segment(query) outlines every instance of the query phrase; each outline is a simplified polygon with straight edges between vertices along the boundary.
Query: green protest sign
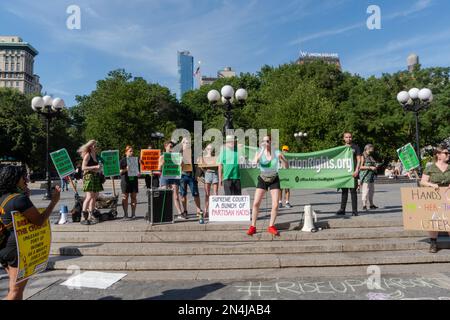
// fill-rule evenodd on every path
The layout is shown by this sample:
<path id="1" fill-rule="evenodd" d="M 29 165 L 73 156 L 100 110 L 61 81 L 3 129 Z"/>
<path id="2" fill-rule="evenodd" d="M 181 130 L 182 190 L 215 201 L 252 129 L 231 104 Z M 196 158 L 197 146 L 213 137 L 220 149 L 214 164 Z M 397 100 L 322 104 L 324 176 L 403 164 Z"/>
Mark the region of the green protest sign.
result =
<path id="1" fill-rule="evenodd" d="M 181 169 L 182 157 L 181 153 L 165 153 L 163 154 L 164 160 L 164 164 L 162 170 L 162 177 L 172 179 L 180 179 L 181 177 Z"/>
<path id="2" fill-rule="evenodd" d="M 73 173 L 75 172 L 75 170 L 72 162 L 66 149 L 65 148 L 49 154 L 55 167 L 61 179 L 68 176 Z"/>
<path id="3" fill-rule="evenodd" d="M 111 150 L 107 151 L 103 151 L 101 154 L 101 158 L 103 159 L 103 172 L 105 177 L 110 177 L 119 176 L 120 174 L 119 154 L 119 150 Z"/>
<path id="4" fill-rule="evenodd" d="M 345 146 L 311 153 L 284 154 L 289 163 L 289 169 L 279 169 L 279 175 L 281 183 L 281 188 L 298 189 L 324 189 L 351 188 L 355 188 L 355 181 L 353 177 L 354 165 L 352 148 Z M 240 162 L 241 174 L 241 184 L 243 188 L 256 187 L 258 176 L 260 171 L 252 161 L 251 154 L 257 151 L 249 152 L 250 157 Z"/>
<path id="5" fill-rule="evenodd" d="M 409 144 L 397 150 L 398 156 L 404 167 L 405 171 L 410 171 L 419 167 L 420 163 L 416 152 L 411 144 Z"/>

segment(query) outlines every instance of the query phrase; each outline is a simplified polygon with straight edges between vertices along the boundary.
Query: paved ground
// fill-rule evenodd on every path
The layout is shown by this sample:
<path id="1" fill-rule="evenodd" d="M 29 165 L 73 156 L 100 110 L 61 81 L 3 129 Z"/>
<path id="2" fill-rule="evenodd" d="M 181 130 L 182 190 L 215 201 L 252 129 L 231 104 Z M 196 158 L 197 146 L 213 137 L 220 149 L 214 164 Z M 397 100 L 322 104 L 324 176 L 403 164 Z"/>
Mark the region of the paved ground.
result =
<path id="1" fill-rule="evenodd" d="M 128 273 L 126 277 L 111 287 L 105 290 L 85 289 L 70 289 L 60 284 L 71 276 L 71 272 L 47 272 L 30 281 L 25 294 L 26 298 L 39 300 L 50 299 L 60 300 L 83 299 L 89 300 L 104 299 L 212 299 L 216 300 L 227 299 L 245 300 L 252 299 L 384 299 L 450 299 L 450 264 L 437 264 L 435 265 L 385 266 L 380 269 L 380 278 L 368 276 L 368 270 L 360 267 L 334 268 L 312 268 L 301 271 L 294 269 L 277 270 L 271 275 L 269 270 L 261 271 L 261 277 L 246 278 L 244 272 L 239 281 L 154 281 L 143 272 Z M 340 195 L 334 190 L 294 191 L 291 201 L 293 209 L 282 209 L 278 221 L 291 220 L 296 214 L 300 219 L 300 210 L 306 204 L 312 204 L 323 218 L 337 219 L 334 214 L 339 207 Z M 375 197 L 379 210 L 364 215 L 376 219 L 401 216 L 400 187 L 414 187 L 414 183 L 400 185 L 378 185 Z M 139 198 L 138 216 L 143 217 L 146 211 L 146 201 L 145 192 L 140 192 Z M 43 207 L 47 202 L 41 200 L 44 191 L 34 189 L 32 199 L 37 206 Z M 61 203 L 69 206 L 69 211 L 73 203 L 73 192 L 63 192 Z M 6 295 L 7 279 L 0 272 L 0 296 Z M 267 213 L 263 209 L 262 218 L 267 218 Z M 51 220 L 56 221 L 59 215 L 55 214 Z M 375 287 L 368 287 L 368 283 L 375 283 Z M 191 201 L 189 207 L 194 212 Z M 248 190 L 251 196 L 254 191 Z M 118 215 L 122 215 L 121 208 Z M 355 219 L 348 216 L 347 219 Z M 265 201 L 263 207 L 267 206 Z"/>
<path id="2" fill-rule="evenodd" d="M 398 271 L 394 274 L 382 274 L 378 282 L 349 268 L 347 276 L 328 276 L 314 277 L 294 276 L 273 280 L 245 280 L 233 282 L 225 281 L 157 281 L 145 280 L 145 274 L 131 273 L 126 277 L 106 290 L 83 288 L 69 288 L 60 284 L 71 275 L 59 272 L 45 273 L 32 280 L 27 288 L 26 297 L 31 300 L 312 300 L 408 300 L 412 299 L 425 300 L 450 300 L 450 279 L 449 264 L 438 267 L 443 272 L 435 273 L 421 272 L 415 266 L 407 270 Z M 2 296 L 6 293 L 4 289 L 5 280 L 1 280 L 0 284 Z"/>

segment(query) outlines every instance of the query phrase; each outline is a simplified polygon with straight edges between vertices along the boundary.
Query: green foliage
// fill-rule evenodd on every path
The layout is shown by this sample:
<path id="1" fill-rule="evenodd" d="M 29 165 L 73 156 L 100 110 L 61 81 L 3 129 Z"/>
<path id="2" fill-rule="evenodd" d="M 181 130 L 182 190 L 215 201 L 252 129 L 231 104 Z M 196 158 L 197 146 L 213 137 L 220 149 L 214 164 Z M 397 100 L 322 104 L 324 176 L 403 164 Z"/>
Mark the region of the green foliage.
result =
<path id="1" fill-rule="evenodd" d="M 206 97 L 209 90 L 214 89 L 220 90 L 223 85 L 230 84 L 235 88 L 244 87 L 249 91 L 249 99 L 244 107 L 237 107 L 233 114 L 234 128 L 251 129 L 280 129 L 280 143 L 289 145 L 294 152 L 314 151 L 322 148 L 333 147 L 342 143 L 342 133 L 346 131 L 354 132 L 354 141 L 362 147 L 369 143 L 375 144 L 379 156 L 387 161 L 396 157 L 396 149 L 415 140 L 415 123 L 413 114 L 405 112 L 395 98 L 399 91 L 415 87 L 429 87 L 436 96 L 431 108 L 420 113 L 421 135 L 421 146 L 439 143 L 450 136 L 450 86 L 449 82 L 450 68 L 440 68 L 416 69 L 413 73 L 401 72 L 365 79 L 360 76 L 341 71 L 335 66 L 320 62 L 302 65 L 287 64 L 276 67 L 265 66 L 255 75 L 245 74 L 229 79 L 220 79 L 213 84 L 188 93 L 183 98 L 183 104 L 191 109 L 197 120 L 203 120 L 205 129 L 213 127 L 222 128 L 224 121 L 223 113 L 219 111 L 220 107 L 211 108 Z M 300 141 L 296 141 L 293 134 L 300 131 L 309 133 L 309 137 Z"/>
<path id="2" fill-rule="evenodd" d="M 168 138 L 176 127 L 192 128 L 192 118 L 187 110 L 180 105 L 168 89 L 156 84 L 150 84 L 141 78 L 134 78 L 123 70 L 117 70 L 109 73 L 107 78 L 97 82 L 97 88 L 89 96 L 77 97 L 78 104 L 73 109 L 72 114 L 80 119 L 84 118 L 84 122 L 77 121 L 80 128 L 85 127 L 84 136 L 85 140 L 94 139 L 98 141 L 101 149 L 123 149 L 129 144 L 138 150 L 142 148 L 146 148 L 151 141 L 151 133 L 158 131 L 163 132 Z"/>

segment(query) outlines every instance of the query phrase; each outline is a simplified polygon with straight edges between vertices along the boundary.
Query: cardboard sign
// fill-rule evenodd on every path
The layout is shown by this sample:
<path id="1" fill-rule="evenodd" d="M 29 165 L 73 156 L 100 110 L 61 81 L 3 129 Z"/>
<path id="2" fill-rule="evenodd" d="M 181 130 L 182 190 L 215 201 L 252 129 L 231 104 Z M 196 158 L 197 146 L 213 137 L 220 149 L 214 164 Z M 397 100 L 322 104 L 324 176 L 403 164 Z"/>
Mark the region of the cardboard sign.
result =
<path id="1" fill-rule="evenodd" d="M 46 270 L 50 252 L 51 240 L 51 232 L 49 220 L 46 221 L 43 226 L 38 226 L 31 223 L 28 220 L 21 212 L 12 212 L 13 224 L 16 239 L 18 262 L 18 273 L 16 283 L 19 283 L 38 273 Z M 42 215 L 45 209 L 38 209 Z"/>
<path id="2" fill-rule="evenodd" d="M 181 177 L 181 167 L 182 157 L 180 153 L 165 153 L 163 154 L 164 158 L 164 165 L 162 169 L 162 177 L 172 179 L 180 179 Z"/>
<path id="3" fill-rule="evenodd" d="M 158 171 L 159 169 L 159 159 L 161 155 L 161 151 L 159 150 L 141 150 L 140 170 L 142 174 L 150 174 L 154 171 Z"/>
<path id="4" fill-rule="evenodd" d="M 50 156 L 55 167 L 61 179 L 62 179 L 70 175 L 75 172 L 75 169 L 68 153 L 66 149 L 64 147 L 63 149 L 50 153 Z"/>
<path id="5" fill-rule="evenodd" d="M 211 196 L 209 206 L 209 218 L 210 222 L 249 222 L 251 218 L 250 205 L 250 196 Z"/>
<path id="6" fill-rule="evenodd" d="M 105 177 L 110 177 L 119 176 L 120 174 L 120 168 L 119 151 L 117 150 L 111 150 L 109 151 L 104 151 L 101 153 L 101 157 L 103 160 L 103 172 Z"/>
<path id="7" fill-rule="evenodd" d="M 404 167 L 405 171 L 410 171 L 419 167 L 420 163 L 418 158 L 416 152 L 411 144 L 409 144 L 397 150 L 398 156 Z"/>
<path id="8" fill-rule="evenodd" d="M 201 157 L 199 160 L 199 162 L 198 167 L 206 169 L 217 169 L 218 167 L 217 161 L 217 157 Z"/>
<path id="9" fill-rule="evenodd" d="M 440 232 L 450 232 L 450 188 L 441 188 L 437 190 L 430 188 L 402 188 L 401 191 L 402 196 L 403 214 L 404 229 L 407 230 L 433 231 Z"/>
<path id="10" fill-rule="evenodd" d="M 139 167 L 138 158 L 136 157 L 127 157 L 128 175 L 130 177 L 137 177 L 139 174 Z"/>

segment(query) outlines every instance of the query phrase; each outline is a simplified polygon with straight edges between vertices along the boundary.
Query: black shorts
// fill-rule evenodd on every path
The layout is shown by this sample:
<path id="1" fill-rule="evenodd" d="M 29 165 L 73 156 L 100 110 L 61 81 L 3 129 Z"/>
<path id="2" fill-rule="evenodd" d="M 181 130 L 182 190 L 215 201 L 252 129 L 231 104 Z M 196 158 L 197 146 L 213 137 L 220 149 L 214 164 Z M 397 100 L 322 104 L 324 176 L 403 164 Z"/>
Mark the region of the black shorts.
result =
<path id="1" fill-rule="evenodd" d="M 15 242 L 7 241 L 6 239 L 7 242 L 5 246 L 0 249 L 0 264 L 5 268 L 10 267 L 17 268 L 18 266 L 17 246 Z"/>
<path id="2" fill-rule="evenodd" d="M 123 194 L 139 193 L 138 192 L 138 180 L 137 178 L 131 181 L 125 181 L 125 179 L 122 179 L 121 182 L 121 190 Z"/>
<path id="3" fill-rule="evenodd" d="M 273 182 L 269 183 L 267 183 L 259 176 L 258 175 L 258 180 L 257 189 L 260 189 L 268 191 L 269 190 L 277 190 L 281 189 L 280 186 L 280 181 L 279 176 L 276 177 Z"/>

